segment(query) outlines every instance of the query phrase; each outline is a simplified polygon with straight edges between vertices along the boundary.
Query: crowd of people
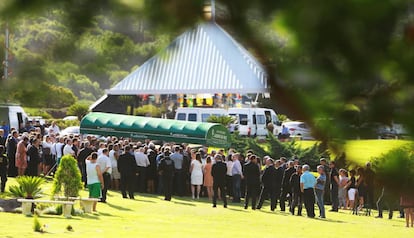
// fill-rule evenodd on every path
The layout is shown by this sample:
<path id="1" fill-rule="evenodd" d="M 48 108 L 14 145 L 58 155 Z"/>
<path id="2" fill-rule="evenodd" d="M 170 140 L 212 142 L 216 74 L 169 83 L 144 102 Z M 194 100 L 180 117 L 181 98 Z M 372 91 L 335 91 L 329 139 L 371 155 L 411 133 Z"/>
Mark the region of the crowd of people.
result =
<path id="1" fill-rule="evenodd" d="M 307 217 L 315 217 L 315 202 L 319 210 L 319 218 L 326 218 L 325 205 L 332 204 L 330 212 L 336 212 L 340 209 L 349 209 L 355 214 L 363 212 L 370 214 L 370 209 L 377 205 L 379 213 L 377 217 L 382 218 L 384 203 L 390 210 L 388 218 L 392 218 L 393 211 L 397 206 L 394 198 L 387 196 L 386 188 L 379 188 L 374 183 L 375 175 L 369 162 L 364 168 L 347 170 L 337 168 L 335 162 L 321 159 L 315 176 L 308 164 L 301 164 L 299 159 L 289 160 L 283 157 L 275 160 L 267 156 L 260 158 L 250 150 L 244 155 L 232 150 L 209 150 L 205 147 L 191 148 L 185 144 L 168 143 L 158 146 L 147 140 L 140 142 L 134 142 L 129 139 L 109 137 L 102 141 L 92 136 L 81 137 L 77 135 L 59 136 L 59 128 L 53 123 L 48 129 L 49 135 L 42 135 L 41 131 L 36 129 L 21 133 L 13 129 L 6 138 L 4 130 L 0 128 L 0 155 L 1 189 L 3 193 L 8 176 L 28 175 L 33 176 L 52 175 L 63 155 L 70 155 L 77 160 L 83 181 L 88 188 L 91 197 L 100 198 L 100 202 L 106 202 L 108 190 L 120 190 L 123 198 L 134 199 L 135 193 L 153 193 L 163 194 L 165 200 L 169 201 L 174 196 L 190 196 L 197 201 L 203 195 L 213 202 L 213 207 L 217 207 L 217 201 L 222 199 L 224 208 L 228 206 L 227 199 L 234 203 L 241 203 L 244 197 L 244 208 L 261 209 L 266 199 L 270 200 L 270 210 L 274 211 L 279 206 L 281 211 L 286 211 L 286 204 L 291 215 L 302 215 L 302 205 L 304 205 Z M 412 227 L 414 200 L 402 195 L 400 203 L 401 216 L 406 216 L 408 226 L 410 222 Z M 374 191 L 376 187 L 382 191 L 377 203 L 374 202 Z"/>

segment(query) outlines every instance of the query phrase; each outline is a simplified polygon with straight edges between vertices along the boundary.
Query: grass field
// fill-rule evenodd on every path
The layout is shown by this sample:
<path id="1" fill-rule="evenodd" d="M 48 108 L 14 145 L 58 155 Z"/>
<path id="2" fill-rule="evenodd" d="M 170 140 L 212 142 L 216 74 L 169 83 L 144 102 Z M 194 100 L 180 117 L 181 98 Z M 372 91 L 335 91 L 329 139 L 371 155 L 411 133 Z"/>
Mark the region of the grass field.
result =
<path id="1" fill-rule="evenodd" d="M 350 140 L 345 142 L 344 149 L 348 160 L 354 162 L 361 165 L 395 148 L 412 144 L 412 141 L 406 140 Z M 302 148 L 306 148 L 314 145 L 318 141 L 299 141 L 297 142 Z"/>
<path id="2" fill-rule="evenodd" d="M 34 217 L 26 217 L 20 214 L 0 213 L 0 237 L 128 237 L 256 237 L 376 237 L 414 237 L 414 229 L 405 227 L 404 219 L 395 218 L 391 220 L 371 217 L 351 215 L 349 211 L 341 211 L 337 213 L 327 213 L 327 219 L 311 219 L 304 217 L 293 216 L 288 213 L 277 211 L 271 213 L 268 204 L 260 211 L 244 210 L 241 204 L 234 204 L 230 203 L 228 208 L 224 209 L 221 204 L 216 208 L 212 208 L 210 202 L 206 199 L 195 201 L 188 198 L 175 198 L 170 202 L 163 201 L 161 196 L 151 195 L 137 195 L 136 200 L 122 199 L 120 193 L 110 191 L 107 204 L 98 203 L 98 213 L 76 216 L 70 219 L 66 219 L 61 216 L 43 215 L 39 217 L 40 222 L 46 226 L 46 233 L 40 234 L 32 231 Z M 65 231 L 68 225 L 73 226 L 73 231 Z M 82 191 L 82 195 L 86 196 L 86 191 Z M 11 183 L 15 182 L 11 179 Z"/>

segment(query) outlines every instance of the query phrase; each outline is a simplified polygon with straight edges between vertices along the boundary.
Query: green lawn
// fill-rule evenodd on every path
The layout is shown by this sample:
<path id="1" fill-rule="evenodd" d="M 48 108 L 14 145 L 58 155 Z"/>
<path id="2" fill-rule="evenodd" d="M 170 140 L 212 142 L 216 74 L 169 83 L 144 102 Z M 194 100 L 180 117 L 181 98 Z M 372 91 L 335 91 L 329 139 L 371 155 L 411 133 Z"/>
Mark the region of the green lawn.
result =
<path id="1" fill-rule="evenodd" d="M 122 199 L 119 193 L 110 191 L 107 204 L 98 204 L 98 214 L 88 214 L 70 219 L 66 219 L 61 216 L 40 216 L 39 221 L 46 226 L 47 233 L 40 235 L 44 237 L 152 237 L 275 237 L 281 236 L 286 237 L 386 237 L 413 237 L 414 229 L 407 229 L 403 219 L 396 218 L 392 220 L 361 216 L 351 215 L 349 211 L 342 211 L 338 213 L 327 213 L 328 218 L 324 220 L 293 216 L 279 211 L 271 213 L 268 204 L 260 211 L 244 210 L 240 204 L 235 205 L 230 203 L 228 208 L 224 209 L 221 205 L 214 209 L 206 198 L 196 202 L 186 198 L 175 198 L 170 202 L 163 201 L 162 197 L 152 195 L 136 196 L 136 200 Z M 33 218 L 24 216 L 20 214 L 0 213 L 0 237 L 40 237 L 39 233 L 33 232 Z M 69 225 L 73 226 L 74 231 L 70 232 L 65 229 Z M 81 193 L 86 196 L 86 190 Z"/>
<path id="2" fill-rule="evenodd" d="M 403 140 L 379 140 L 375 139 L 373 140 L 350 140 L 346 141 L 344 148 L 346 155 L 348 160 L 362 165 L 376 157 L 377 157 L 395 148 L 402 146 L 409 145 L 413 141 Z M 314 145 L 318 141 L 299 141 L 297 142 L 302 148 L 306 148 Z"/>

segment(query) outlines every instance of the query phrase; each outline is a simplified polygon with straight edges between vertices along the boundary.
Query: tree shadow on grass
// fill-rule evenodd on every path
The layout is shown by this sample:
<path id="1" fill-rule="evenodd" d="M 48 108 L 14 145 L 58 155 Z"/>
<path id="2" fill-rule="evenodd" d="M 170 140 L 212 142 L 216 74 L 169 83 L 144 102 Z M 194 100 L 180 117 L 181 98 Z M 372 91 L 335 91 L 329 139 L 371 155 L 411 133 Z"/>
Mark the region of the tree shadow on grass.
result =
<path id="1" fill-rule="evenodd" d="M 109 203 L 107 203 L 108 206 L 115 209 L 123 211 L 134 211 L 131 209 L 120 206 Z"/>

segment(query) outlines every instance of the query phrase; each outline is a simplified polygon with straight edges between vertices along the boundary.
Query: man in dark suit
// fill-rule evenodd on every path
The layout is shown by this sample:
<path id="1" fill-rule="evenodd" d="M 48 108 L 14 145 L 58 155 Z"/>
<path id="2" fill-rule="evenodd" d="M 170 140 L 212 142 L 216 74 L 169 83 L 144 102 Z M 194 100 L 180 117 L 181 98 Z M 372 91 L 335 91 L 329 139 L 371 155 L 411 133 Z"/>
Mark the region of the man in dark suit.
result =
<path id="1" fill-rule="evenodd" d="M 130 199 L 134 199 L 134 182 L 136 179 L 136 171 L 137 167 L 134 155 L 132 153 L 131 148 L 130 146 L 126 146 L 123 154 L 119 156 L 118 162 L 118 169 L 121 175 L 120 181 L 120 185 L 121 191 L 123 198 L 127 198 L 126 190 L 128 193 Z"/>
<path id="2" fill-rule="evenodd" d="M 269 158 L 265 160 L 266 166 L 261 179 L 263 187 L 262 188 L 260 195 L 259 203 L 257 207 L 257 209 L 261 209 L 261 208 L 266 197 L 269 197 L 271 202 L 270 209 L 271 207 L 271 211 L 274 211 L 276 207 L 276 188 L 277 190 L 276 180 L 277 172 L 275 166 L 274 168 L 274 163 L 273 159 Z"/>
<path id="3" fill-rule="evenodd" d="M 257 158 L 255 155 L 251 155 L 249 161 L 244 165 L 244 169 L 243 171 L 245 179 L 246 187 L 246 191 L 247 189 L 245 200 L 245 204 L 244 208 L 247 209 L 250 198 L 252 199 L 252 209 L 255 210 L 256 208 L 256 203 L 260 186 L 260 169 L 258 164 L 257 163 Z"/>
<path id="4" fill-rule="evenodd" d="M 222 200 L 223 198 L 224 208 L 228 207 L 227 206 L 226 191 L 225 187 L 226 183 L 226 178 L 227 168 L 226 164 L 221 160 L 223 160 L 222 155 L 218 154 L 214 157 L 216 162 L 212 167 L 211 174 L 213 178 L 213 194 L 214 192 L 213 199 L 213 207 L 216 207 L 218 194 L 218 190 L 220 189 Z"/>
<path id="5" fill-rule="evenodd" d="M 289 195 L 289 205 L 290 205 L 292 197 L 291 187 L 289 182 L 291 177 L 293 173 L 295 173 L 294 163 L 293 161 L 289 161 L 288 163 L 287 161 L 287 168 L 285 169 L 282 181 L 282 189 L 281 193 L 280 202 L 281 211 L 285 211 L 285 202 L 287 198 L 288 193 Z"/>
<path id="6" fill-rule="evenodd" d="M 18 132 L 14 130 L 13 132 L 12 130 L 11 136 L 9 136 L 7 144 L 7 149 L 6 147 L 8 160 L 9 161 L 8 174 L 9 177 L 16 177 L 18 174 L 17 168 L 15 165 L 15 157 L 17 148 L 18 138 L 17 140 L 18 134 Z"/>
<path id="7" fill-rule="evenodd" d="M 89 141 L 88 141 L 84 143 L 84 148 L 80 150 L 80 151 L 77 157 L 78 165 L 79 168 L 81 172 L 82 178 L 82 180 L 85 184 L 85 188 L 87 184 L 86 171 L 86 167 L 85 160 L 91 155 L 93 151 Z"/>
<path id="8" fill-rule="evenodd" d="M 282 166 L 282 161 L 280 160 L 276 160 L 275 163 L 276 174 L 275 179 L 276 188 L 275 191 L 276 199 L 280 199 L 282 185 L 283 177 L 285 169 Z M 277 201 L 276 202 L 277 204 Z"/>
<path id="9" fill-rule="evenodd" d="M 173 187 L 173 181 L 175 169 L 174 161 L 170 159 L 169 152 L 165 152 L 164 154 L 164 158 L 160 160 L 160 164 L 158 168 L 159 173 L 162 175 L 163 188 L 165 197 L 164 200 L 169 201 L 171 200 L 172 193 Z"/>

